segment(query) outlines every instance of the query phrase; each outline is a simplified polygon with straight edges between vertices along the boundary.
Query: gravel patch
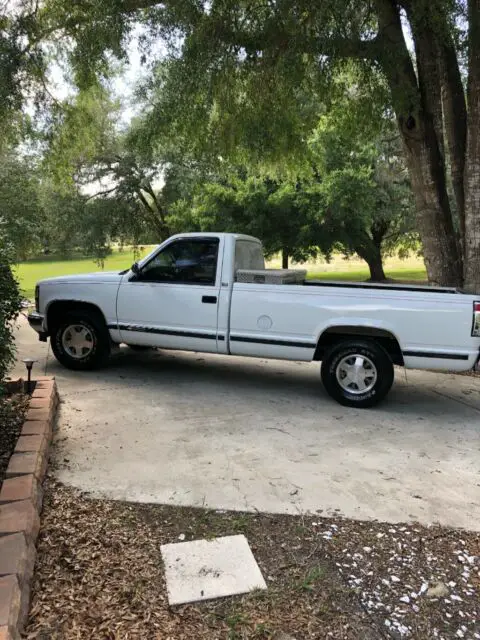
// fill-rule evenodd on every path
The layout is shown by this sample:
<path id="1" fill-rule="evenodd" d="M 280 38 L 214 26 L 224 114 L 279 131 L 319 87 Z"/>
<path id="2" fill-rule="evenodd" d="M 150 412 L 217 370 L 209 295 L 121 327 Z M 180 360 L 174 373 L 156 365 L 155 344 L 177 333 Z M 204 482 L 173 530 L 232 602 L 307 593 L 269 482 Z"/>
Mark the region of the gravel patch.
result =
<path id="1" fill-rule="evenodd" d="M 451 530 L 438 527 L 426 528 L 414 525 L 395 525 L 346 521 L 328 525 L 324 523 L 312 524 L 322 537 L 330 542 L 338 571 L 357 593 L 363 607 L 385 626 L 393 637 L 418 638 L 480 638 L 480 535 L 459 530 Z"/>
<path id="2" fill-rule="evenodd" d="M 151 639 L 165 640 L 269 638 L 276 640 L 325 639 L 372 640 L 396 638 L 479 638 L 479 534 L 415 525 L 392 525 L 306 516 L 290 516 L 214 511 L 158 505 L 145 505 L 93 499 L 50 479 L 47 483 L 29 623 L 24 636 L 41 640 L 99 638 L 108 640 Z M 245 534 L 269 589 L 245 595 L 176 607 L 168 607 L 160 549 L 160 544 L 228 535 Z"/>

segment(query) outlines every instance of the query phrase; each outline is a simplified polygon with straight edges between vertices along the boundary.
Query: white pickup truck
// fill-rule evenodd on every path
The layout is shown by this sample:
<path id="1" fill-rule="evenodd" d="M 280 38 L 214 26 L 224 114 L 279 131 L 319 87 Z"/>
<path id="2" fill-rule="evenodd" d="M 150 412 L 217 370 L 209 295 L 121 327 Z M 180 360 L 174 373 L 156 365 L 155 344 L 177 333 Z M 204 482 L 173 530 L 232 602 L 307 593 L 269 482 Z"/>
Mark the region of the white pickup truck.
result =
<path id="1" fill-rule="evenodd" d="M 53 353 L 63 366 L 78 370 L 95 368 L 105 363 L 114 346 L 123 343 L 138 349 L 150 347 L 301 361 L 322 361 L 321 377 L 328 394 L 344 405 L 369 408 L 385 397 L 394 381 L 394 364 L 409 368 L 465 371 L 480 367 L 480 298 L 453 289 L 381 284 L 294 280 L 291 284 L 282 284 L 282 273 L 266 270 L 261 242 L 253 237 L 236 234 L 195 233 L 173 236 L 128 270 L 59 277 L 40 281 L 36 288 L 36 311 L 29 316 L 30 324 L 44 341 L 50 336 Z"/>

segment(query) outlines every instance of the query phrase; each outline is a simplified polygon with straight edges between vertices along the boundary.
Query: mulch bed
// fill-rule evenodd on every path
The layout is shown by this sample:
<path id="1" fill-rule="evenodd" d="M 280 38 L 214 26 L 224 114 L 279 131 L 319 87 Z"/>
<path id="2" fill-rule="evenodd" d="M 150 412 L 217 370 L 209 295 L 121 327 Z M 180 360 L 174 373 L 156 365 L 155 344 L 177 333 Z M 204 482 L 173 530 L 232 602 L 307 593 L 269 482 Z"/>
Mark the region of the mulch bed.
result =
<path id="1" fill-rule="evenodd" d="M 8 464 L 15 447 L 23 425 L 24 416 L 27 410 L 28 400 L 27 396 L 20 394 L 0 395 L 0 489 L 3 482 Z"/>
<path id="2" fill-rule="evenodd" d="M 480 638 L 478 623 L 480 616 L 480 534 L 412 525 L 393 525 L 306 516 L 288 516 L 214 511 L 158 505 L 138 505 L 90 498 L 51 479 L 47 481 L 30 616 L 25 636 L 31 639 L 167 640 L 269 638 L 279 640 L 324 638 L 366 640 L 393 638 Z M 168 607 L 160 549 L 162 543 L 245 533 L 268 586 L 268 591 L 172 608 Z"/>

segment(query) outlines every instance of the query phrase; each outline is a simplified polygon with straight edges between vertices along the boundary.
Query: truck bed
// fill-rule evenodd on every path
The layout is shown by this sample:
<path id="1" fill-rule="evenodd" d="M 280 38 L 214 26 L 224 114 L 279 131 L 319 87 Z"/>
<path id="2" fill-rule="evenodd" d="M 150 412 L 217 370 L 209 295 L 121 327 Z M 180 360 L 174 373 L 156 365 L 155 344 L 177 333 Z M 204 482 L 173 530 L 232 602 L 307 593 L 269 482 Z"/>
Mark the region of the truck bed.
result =
<path id="1" fill-rule="evenodd" d="M 236 282 L 233 286 L 230 317 L 230 348 L 232 354 L 288 359 L 311 360 L 319 356 L 316 347 L 319 339 L 326 331 L 335 333 L 372 335 L 396 340 L 402 363 L 408 368 L 448 369 L 454 371 L 464 371 L 472 368 L 478 358 L 479 338 L 472 335 L 472 324 L 474 297 L 454 288 L 382 283 L 307 280 L 301 283 L 284 285 Z"/>

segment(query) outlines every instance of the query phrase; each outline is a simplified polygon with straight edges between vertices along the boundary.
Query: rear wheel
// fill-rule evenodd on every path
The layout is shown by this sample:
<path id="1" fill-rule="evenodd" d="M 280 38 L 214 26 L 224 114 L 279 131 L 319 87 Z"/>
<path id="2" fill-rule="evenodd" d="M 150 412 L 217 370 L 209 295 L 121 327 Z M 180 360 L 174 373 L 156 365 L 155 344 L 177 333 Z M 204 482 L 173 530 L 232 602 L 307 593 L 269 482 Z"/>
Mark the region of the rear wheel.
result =
<path id="1" fill-rule="evenodd" d="M 394 379 L 394 370 L 392 361 L 386 351 L 376 341 L 366 340 L 350 340 L 337 343 L 328 351 L 323 359 L 321 370 L 322 382 L 329 395 L 343 405 L 353 407 L 368 408 L 377 404 L 388 394 Z"/>
<path id="2" fill-rule="evenodd" d="M 110 354 L 110 336 L 103 320 L 100 315 L 92 312 L 79 310 L 68 312 L 56 325 L 52 330 L 51 339 L 52 350 L 57 360 L 65 367 L 75 370 L 86 370 L 99 368 L 106 363 Z"/>

